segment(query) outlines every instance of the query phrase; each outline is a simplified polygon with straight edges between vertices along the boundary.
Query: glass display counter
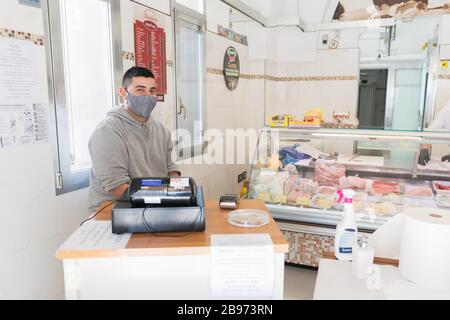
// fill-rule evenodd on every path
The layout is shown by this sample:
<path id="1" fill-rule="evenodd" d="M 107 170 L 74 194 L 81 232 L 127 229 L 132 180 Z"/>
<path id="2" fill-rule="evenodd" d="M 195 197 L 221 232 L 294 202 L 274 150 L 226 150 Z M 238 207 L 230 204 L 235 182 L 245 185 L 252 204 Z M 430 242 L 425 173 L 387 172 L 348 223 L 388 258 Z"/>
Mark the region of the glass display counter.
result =
<path id="1" fill-rule="evenodd" d="M 434 207 L 445 208 L 450 206 L 450 155 L 450 133 L 432 132 L 411 132 L 341 129 L 291 129 L 263 128 L 260 133 L 251 172 L 248 198 L 263 200 L 282 230 L 289 232 L 325 236 L 328 246 L 331 252 L 335 226 L 342 218 L 342 204 L 338 203 L 337 189 L 355 189 L 354 205 L 358 227 L 361 233 L 371 233 L 398 213 L 404 212 L 410 207 Z M 294 236 L 287 233 L 288 240 Z M 323 243 L 313 245 L 323 247 Z"/>

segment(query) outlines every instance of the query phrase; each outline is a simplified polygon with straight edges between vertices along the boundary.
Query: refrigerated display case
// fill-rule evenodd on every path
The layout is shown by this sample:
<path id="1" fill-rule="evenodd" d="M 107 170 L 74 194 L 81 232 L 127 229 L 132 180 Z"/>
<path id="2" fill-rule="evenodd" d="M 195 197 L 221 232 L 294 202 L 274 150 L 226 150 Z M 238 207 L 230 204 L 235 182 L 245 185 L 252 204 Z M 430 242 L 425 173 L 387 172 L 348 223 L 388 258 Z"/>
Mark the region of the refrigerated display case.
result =
<path id="1" fill-rule="evenodd" d="M 337 190 L 350 188 L 356 191 L 354 202 L 359 234 L 370 234 L 397 214 L 403 212 L 411 207 L 435 207 L 444 208 L 450 205 L 450 165 L 446 156 L 450 154 L 450 133 L 345 129 L 295 129 L 265 128 L 260 131 L 258 144 L 251 170 L 248 198 L 263 200 L 291 244 L 287 262 L 312 266 L 317 266 L 322 253 L 326 251 L 333 251 L 335 226 L 342 218 L 342 205 L 338 201 Z"/>

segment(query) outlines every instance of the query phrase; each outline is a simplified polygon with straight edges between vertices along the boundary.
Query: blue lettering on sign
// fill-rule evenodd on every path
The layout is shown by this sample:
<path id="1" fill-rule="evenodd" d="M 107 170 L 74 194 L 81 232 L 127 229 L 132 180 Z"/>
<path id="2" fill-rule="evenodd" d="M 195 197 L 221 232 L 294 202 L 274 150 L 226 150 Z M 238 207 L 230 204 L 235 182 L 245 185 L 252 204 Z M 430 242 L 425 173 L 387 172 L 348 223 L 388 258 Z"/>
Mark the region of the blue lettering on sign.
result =
<path id="1" fill-rule="evenodd" d="M 339 253 L 352 253 L 352 248 L 344 248 L 340 247 L 339 249 Z"/>

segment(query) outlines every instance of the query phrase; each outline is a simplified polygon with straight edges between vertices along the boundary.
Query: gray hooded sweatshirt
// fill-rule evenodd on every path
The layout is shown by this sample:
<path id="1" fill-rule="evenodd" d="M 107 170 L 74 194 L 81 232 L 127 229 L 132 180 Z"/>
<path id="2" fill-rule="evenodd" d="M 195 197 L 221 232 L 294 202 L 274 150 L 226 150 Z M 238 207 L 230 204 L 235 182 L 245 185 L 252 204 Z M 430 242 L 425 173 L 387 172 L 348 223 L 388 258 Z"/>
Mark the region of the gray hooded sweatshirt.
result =
<path id="1" fill-rule="evenodd" d="M 132 178 L 143 177 L 167 177 L 170 172 L 179 170 L 171 158 L 171 154 L 173 147 L 169 130 L 160 123 L 150 117 L 143 125 L 131 117 L 123 107 L 118 107 L 107 113 L 107 117 L 97 126 L 89 141 L 89 148 L 92 164 L 89 195 L 89 208 L 92 212 L 104 201 L 117 199 L 109 192 L 125 183 L 129 183 Z"/>

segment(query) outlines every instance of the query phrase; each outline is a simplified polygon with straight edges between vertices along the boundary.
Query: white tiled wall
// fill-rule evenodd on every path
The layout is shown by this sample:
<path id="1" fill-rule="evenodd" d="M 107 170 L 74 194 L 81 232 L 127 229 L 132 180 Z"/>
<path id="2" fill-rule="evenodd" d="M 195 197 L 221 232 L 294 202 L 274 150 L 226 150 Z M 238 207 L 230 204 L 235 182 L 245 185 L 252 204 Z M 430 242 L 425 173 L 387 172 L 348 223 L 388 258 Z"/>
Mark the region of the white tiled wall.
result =
<path id="1" fill-rule="evenodd" d="M 314 108 L 321 108 L 325 113 L 325 117 L 330 116 L 333 111 L 349 111 L 354 115 L 357 109 L 358 93 L 359 62 L 359 51 L 356 49 L 343 49 L 341 50 L 319 50 L 314 61 L 310 62 L 288 63 L 276 63 L 269 60 L 267 64 L 267 73 L 279 77 L 294 77 L 294 81 L 267 81 L 266 86 L 266 125 L 271 115 L 276 114 L 292 114 L 299 119 L 307 111 Z M 324 77 L 349 76 L 355 78 L 352 80 L 342 80 L 296 81 L 295 77 L 317 77 Z"/>
<path id="2" fill-rule="evenodd" d="M 206 129 L 219 129 L 224 135 L 227 129 L 257 129 L 263 127 L 264 117 L 264 79 L 240 79 L 238 86 L 234 91 L 227 90 L 223 75 L 207 73 L 206 124 Z M 238 174 L 251 168 L 248 164 L 222 165 L 182 165 L 183 174 L 188 173 L 195 177 L 197 183 L 203 185 L 207 198 L 216 199 L 223 193 L 239 193 L 242 184 L 238 184 L 237 179 Z M 217 35 L 211 32 L 207 32 L 207 68 L 223 70 L 223 60 L 226 49 L 230 46 L 235 47 L 239 53 L 241 69 L 241 74 L 264 75 L 265 60 L 253 60 L 248 57 L 249 51 L 248 47 Z M 254 150 L 247 150 L 249 154 L 244 155 L 251 162 Z"/>

